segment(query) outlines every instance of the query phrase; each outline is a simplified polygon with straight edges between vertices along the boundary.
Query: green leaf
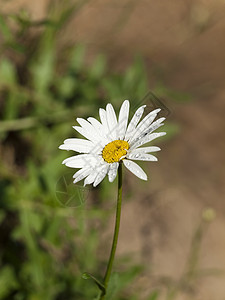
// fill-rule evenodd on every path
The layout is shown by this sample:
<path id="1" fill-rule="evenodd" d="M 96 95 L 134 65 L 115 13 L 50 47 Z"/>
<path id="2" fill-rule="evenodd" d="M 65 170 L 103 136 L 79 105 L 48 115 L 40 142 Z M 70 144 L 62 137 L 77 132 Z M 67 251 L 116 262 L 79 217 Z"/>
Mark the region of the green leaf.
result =
<path id="1" fill-rule="evenodd" d="M 98 79 L 102 77 L 104 73 L 106 65 L 106 60 L 104 55 L 99 55 L 95 60 L 90 70 L 89 76 L 94 79 Z"/>
<path id="2" fill-rule="evenodd" d="M 53 49 L 50 49 L 50 50 L 41 55 L 35 59 L 31 68 L 31 70 L 33 78 L 33 84 L 37 92 L 46 93 L 52 82 L 54 77 L 55 59 L 55 54 Z"/>
<path id="3" fill-rule="evenodd" d="M 119 276 L 118 273 L 113 273 L 110 278 L 107 289 L 105 297 L 105 300 L 109 300 L 113 299 L 113 298 L 116 294 L 118 291 L 119 280 Z"/>
<path id="4" fill-rule="evenodd" d="M 0 299 L 4 299 L 5 297 L 9 296 L 11 291 L 16 288 L 18 287 L 18 286 L 15 275 L 13 271 L 13 268 L 9 266 L 5 266 L 7 267 L 1 268 L 0 277 Z"/>
<path id="5" fill-rule="evenodd" d="M 105 286 L 95 277 L 91 274 L 87 272 L 85 272 L 82 274 L 82 278 L 87 280 L 88 279 L 92 279 L 101 291 L 105 291 Z"/>
<path id="6" fill-rule="evenodd" d="M 60 78 L 57 83 L 58 83 L 56 87 L 57 87 L 58 91 L 59 91 L 61 96 L 65 98 L 70 97 L 72 96 L 75 89 L 77 85 L 77 79 L 70 76 L 65 76 L 67 77 Z"/>
<path id="7" fill-rule="evenodd" d="M 80 44 L 77 44 L 72 50 L 70 56 L 70 63 L 69 67 L 73 70 L 79 71 L 83 67 L 85 54 L 85 49 L 84 45 Z"/>
<path id="8" fill-rule="evenodd" d="M 0 30 L 5 40 L 5 42 L 8 42 L 13 40 L 13 35 L 10 28 L 7 23 L 4 17 L 0 14 Z"/>
<path id="9" fill-rule="evenodd" d="M 0 61 L 0 83 L 1 85 L 4 84 L 8 86 L 8 85 L 12 85 L 16 83 L 17 79 L 16 73 L 16 69 L 13 63 L 6 58 L 5 58 Z"/>

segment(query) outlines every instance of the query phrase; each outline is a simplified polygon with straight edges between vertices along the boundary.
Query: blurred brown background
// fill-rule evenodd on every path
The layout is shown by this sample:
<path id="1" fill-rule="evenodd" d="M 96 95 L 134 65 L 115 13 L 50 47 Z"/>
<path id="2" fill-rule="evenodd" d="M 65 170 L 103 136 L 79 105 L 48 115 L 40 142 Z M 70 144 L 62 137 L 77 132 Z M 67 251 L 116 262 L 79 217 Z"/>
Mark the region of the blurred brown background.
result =
<path id="1" fill-rule="evenodd" d="M 147 294 L 152 284 L 160 284 L 153 279 L 159 275 L 166 281 L 166 276 L 178 281 L 185 271 L 193 234 L 201 221 L 203 211 L 208 208 L 213 208 L 206 213 L 216 214 L 215 218 L 209 225 L 202 241 L 199 259 L 199 268 L 210 269 L 208 276 L 200 277 L 195 281 L 193 299 L 201 300 L 225 300 L 225 279 L 222 273 L 214 270 L 225 270 L 225 221 L 224 217 L 225 171 L 225 145 L 224 140 L 225 121 L 225 2 L 221 0 L 179 0 L 165 1 L 129 0 L 125 1 L 93 0 L 85 3 L 65 31 L 63 39 L 67 42 L 81 41 L 87 45 L 90 59 L 98 53 L 104 53 L 108 56 L 111 68 L 119 72 L 131 61 L 136 52 L 144 56 L 148 69 L 160 74 L 166 84 L 175 90 L 191 94 L 193 100 L 184 104 L 171 101 L 168 105 L 172 111 L 170 119 L 179 123 L 181 132 L 163 145 L 159 158 L 159 163 L 146 166 L 150 179 L 148 191 L 141 182 L 136 189 L 138 179 L 130 174 L 127 180 L 127 187 L 137 200 L 124 203 L 118 253 L 134 253 L 138 261 L 151 266 L 151 278 L 147 273 L 138 280 L 137 285 L 144 286 Z M 1 1 L 2 11 L 15 12 L 23 7 L 29 10 L 34 20 L 39 20 L 45 16 L 48 0 Z M 177 299 L 190 299 L 190 294 L 180 293 Z M 153 194 L 155 201 L 150 201 Z"/>

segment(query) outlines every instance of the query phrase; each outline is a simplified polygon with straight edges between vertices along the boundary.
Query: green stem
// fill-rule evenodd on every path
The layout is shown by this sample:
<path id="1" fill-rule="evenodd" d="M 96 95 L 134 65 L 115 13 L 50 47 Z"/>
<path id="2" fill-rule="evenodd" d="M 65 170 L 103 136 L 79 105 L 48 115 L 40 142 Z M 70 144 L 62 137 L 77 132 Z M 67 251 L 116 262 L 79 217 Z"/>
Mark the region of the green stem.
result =
<path id="1" fill-rule="evenodd" d="M 118 173 L 118 195 L 117 200 L 116 219 L 114 233 L 113 241 L 111 249 L 110 257 L 108 263 L 107 268 L 104 279 L 104 283 L 105 291 L 102 291 L 101 293 L 100 300 L 104 300 L 106 292 L 107 292 L 107 288 L 110 278 L 115 255 L 117 244 L 119 232 L 120 222 L 121 213 L 122 195 L 122 163 L 119 164 Z"/>

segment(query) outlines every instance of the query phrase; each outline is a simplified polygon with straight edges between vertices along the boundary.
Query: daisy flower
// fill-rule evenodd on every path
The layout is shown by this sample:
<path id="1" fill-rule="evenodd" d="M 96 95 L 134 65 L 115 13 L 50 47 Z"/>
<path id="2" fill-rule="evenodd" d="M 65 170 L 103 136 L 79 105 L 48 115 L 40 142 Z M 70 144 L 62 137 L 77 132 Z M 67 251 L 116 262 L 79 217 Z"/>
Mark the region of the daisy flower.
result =
<path id="1" fill-rule="evenodd" d="M 162 150 L 158 147 L 154 146 L 142 147 L 144 144 L 148 143 L 157 138 L 166 134 L 165 132 L 152 133 L 158 128 L 163 125 L 164 117 L 154 120 L 161 109 L 155 109 L 148 114 L 141 120 L 146 105 L 141 106 L 134 114 L 128 125 L 129 111 L 130 104 L 128 100 L 125 100 L 120 108 L 118 120 L 112 104 L 107 104 L 106 109 L 99 108 L 99 113 L 100 121 L 92 117 L 86 119 L 80 118 L 76 118 L 80 126 L 73 126 L 74 129 L 87 139 L 73 138 L 66 139 L 59 148 L 65 150 L 70 150 L 81 153 L 64 160 L 63 162 L 66 166 L 79 169 L 74 175 L 74 184 L 84 179 L 84 185 L 91 184 L 95 187 L 108 175 L 109 182 L 113 182 L 116 177 L 119 164 L 123 163 L 125 167 L 142 180 L 147 180 L 147 175 L 139 165 L 133 161 L 157 161 L 156 157 L 150 153 Z"/>

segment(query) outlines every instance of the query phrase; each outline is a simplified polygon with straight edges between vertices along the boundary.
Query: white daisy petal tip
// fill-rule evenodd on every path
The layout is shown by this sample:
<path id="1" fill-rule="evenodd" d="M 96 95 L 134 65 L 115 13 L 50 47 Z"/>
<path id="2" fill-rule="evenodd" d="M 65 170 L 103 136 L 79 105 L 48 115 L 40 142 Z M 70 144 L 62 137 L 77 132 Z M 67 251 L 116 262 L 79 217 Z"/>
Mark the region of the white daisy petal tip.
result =
<path id="1" fill-rule="evenodd" d="M 130 105 L 130 101 L 127 99 L 123 101 L 122 105 Z"/>
<path id="2" fill-rule="evenodd" d="M 114 108 L 113 107 L 111 103 L 107 103 L 106 107 L 106 111 L 108 109 Z"/>
<path id="3" fill-rule="evenodd" d="M 116 178 L 111 177 L 107 177 L 109 178 L 109 182 L 112 183 L 115 179 Z"/>
<path id="4" fill-rule="evenodd" d="M 159 108 L 154 110 L 150 113 L 153 113 L 158 114 L 161 110 L 161 108 Z"/>
<path id="5" fill-rule="evenodd" d="M 117 171 L 119 166 L 119 163 L 118 162 L 111 164 L 109 167 L 108 176 L 109 182 L 113 182 L 115 179 L 117 175 Z"/>
<path id="6" fill-rule="evenodd" d="M 95 187 L 99 184 L 94 182 L 93 185 L 93 187 Z"/>
<path id="7" fill-rule="evenodd" d="M 101 114 L 105 113 L 105 109 L 101 108 L 99 108 L 99 114 Z"/>
<path id="8" fill-rule="evenodd" d="M 66 164 L 66 160 L 65 158 L 62 162 L 62 164 Z"/>
<path id="9" fill-rule="evenodd" d="M 118 125 L 118 139 L 123 140 L 124 140 L 127 128 L 127 125 L 129 116 L 129 112 L 130 104 L 129 100 L 125 100 L 122 104 L 119 112 Z"/>
<path id="10" fill-rule="evenodd" d="M 141 178 L 142 180 L 147 181 L 148 181 L 148 176 L 146 174 L 146 177 Z"/>
<path id="11" fill-rule="evenodd" d="M 58 149 L 63 150 L 67 150 L 67 149 L 69 145 L 63 144 L 59 146 Z M 70 150 L 69 148 L 68 150 Z"/>
<path id="12" fill-rule="evenodd" d="M 139 165 L 134 162 L 130 160 L 125 160 L 123 161 L 125 166 L 128 170 L 129 170 L 135 175 L 139 178 L 143 180 L 147 181 L 148 178 L 147 175 Z"/>

